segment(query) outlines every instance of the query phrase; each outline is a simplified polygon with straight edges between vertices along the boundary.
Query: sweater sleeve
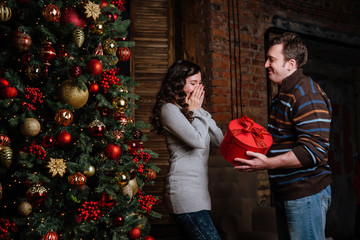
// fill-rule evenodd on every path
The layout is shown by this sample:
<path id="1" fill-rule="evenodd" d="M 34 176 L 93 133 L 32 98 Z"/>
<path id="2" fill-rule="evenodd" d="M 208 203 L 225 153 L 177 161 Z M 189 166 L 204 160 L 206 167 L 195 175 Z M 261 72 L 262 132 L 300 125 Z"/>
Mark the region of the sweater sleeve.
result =
<path id="1" fill-rule="evenodd" d="M 223 133 L 216 123 L 213 119 L 210 113 L 203 109 L 199 110 L 207 117 L 209 125 L 209 129 L 210 139 L 211 145 L 218 148 L 220 145 L 223 139 L 224 138 Z"/>
<path id="2" fill-rule="evenodd" d="M 317 165 L 328 160 L 327 158 L 328 154 L 331 117 L 331 107 L 330 102 L 326 97 L 319 93 L 305 95 L 298 99 L 293 109 L 294 113 L 293 119 L 297 133 L 297 146 L 292 150 L 304 167 L 309 167 Z"/>
<path id="3" fill-rule="evenodd" d="M 178 106 L 168 103 L 163 106 L 161 110 L 161 121 L 163 128 L 185 143 L 187 145 L 193 148 L 206 148 L 206 137 L 208 132 L 209 126 L 207 117 L 200 110 L 194 111 L 194 119 L 191 124 L 180 110 Z"/>

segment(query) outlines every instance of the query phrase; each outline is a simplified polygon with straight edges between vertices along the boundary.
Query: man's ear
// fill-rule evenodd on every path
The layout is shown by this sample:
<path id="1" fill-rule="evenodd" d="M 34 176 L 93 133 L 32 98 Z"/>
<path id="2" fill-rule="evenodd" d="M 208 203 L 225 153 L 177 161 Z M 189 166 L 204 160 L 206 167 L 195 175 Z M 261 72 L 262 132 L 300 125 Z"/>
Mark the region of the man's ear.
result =
<path id="1" fill-rule="evenodd" d="M 295 59 L 290 59 L 288 62 L 288 69 L 286 70 L 291 71 L 293 71 L 291 70 L 297 69 L 297 65 Z"/>

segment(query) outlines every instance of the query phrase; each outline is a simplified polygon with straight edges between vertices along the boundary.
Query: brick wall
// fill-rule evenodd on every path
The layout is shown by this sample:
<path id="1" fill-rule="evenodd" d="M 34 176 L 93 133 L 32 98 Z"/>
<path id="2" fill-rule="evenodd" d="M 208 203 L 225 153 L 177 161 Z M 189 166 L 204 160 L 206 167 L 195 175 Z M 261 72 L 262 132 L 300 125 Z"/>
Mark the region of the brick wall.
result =
<path id="1" fill-rule="evenodd" d="M 267 99 L 267 83 L 264 65 L 265 61 L 264 38 L 267 29 L 274 26 L 273 17 L 277 15 L 291 20 L 304 22 L 336 30 L 358 34 L 360 26 L 360 2 L 349 0 L 344 1 L 330 0 L 314 1 L 300 0 L 289 0 L 285 1 L 275 0 L 252 1 L 228 0 L 203 0 L 196 2 L 198 22 L 197 49 L 198 61 L 200 65 L 205 66 L 210 85 L 208 89 L 208 109 L 213 112 L 215 119 L 221 123 L 227 122 L 236 115 L 231 115 L 231 107 L 235 113 L 242 107 L 242 113 L 248 115 L 261 124 L 266 125 L 267 119 Z M 236 103 L 235 84 L 235 78 L 238 82 L 238 106 L 230 106 L 230 102 Z M 230 98 L 233 92 L 233 99 Z"/>

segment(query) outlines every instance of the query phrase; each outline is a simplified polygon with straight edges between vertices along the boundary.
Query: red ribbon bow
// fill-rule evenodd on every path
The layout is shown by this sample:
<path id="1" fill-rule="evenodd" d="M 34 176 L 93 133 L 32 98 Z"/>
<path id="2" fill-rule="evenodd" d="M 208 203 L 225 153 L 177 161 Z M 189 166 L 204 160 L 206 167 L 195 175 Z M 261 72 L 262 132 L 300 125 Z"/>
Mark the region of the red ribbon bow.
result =
<path id="1" fill-rule="evenodd" d="M 254 121 L 245 115 L 240 119 L 238 119 L 239 124 L 243 127 L 243 129 L 239 129 L 233 130 L 231 131 L 234 136 L 238 136 L 238 135 L 246 133 L 250 133 L 253 137 L 255 141 L 255 142 L 259 148 L 267 148 L 267 146 L 264 141 L 264 137 L 263 134 L 270 134 L 265 130 L 266 129 L 253 127 Z M 246 124 L 249 123 L 250 123 L 250 125 Z"/>

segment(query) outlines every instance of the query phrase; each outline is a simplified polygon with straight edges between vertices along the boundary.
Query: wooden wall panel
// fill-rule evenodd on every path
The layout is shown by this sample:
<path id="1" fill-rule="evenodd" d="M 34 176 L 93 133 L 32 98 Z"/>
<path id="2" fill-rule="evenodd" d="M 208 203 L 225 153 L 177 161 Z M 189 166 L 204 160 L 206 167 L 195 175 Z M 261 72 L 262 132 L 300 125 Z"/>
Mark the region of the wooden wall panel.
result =
<path id="1" fill-rule="evenodd" d="M 138 107 L 135 112 L 135 121 L 143 121 L 149 124 L 149 118 L 155 102 L 155 98 L 160 86 L 169 66 L 173 62 L 172 57 L 172 51 L 171 28 L 171 23 L 169 23 L 169 4 L 168 0 L 154 0 L 150 1 L 136 0 L 131 0 L 130 12 L 131 18 L 131 40 L 135 42 L 135 47 L 133 47 L 131 63 L 131 75 L 139 85 L 135 88 L 135 92 L 140 98 L 136 103 Z M 168 170 L 168 155 L 165 143 L 164 138 L 150 131 L 151 127 L 142 132 L 147 135 L 148 139 L 144 144 L 146 148 L 156 152 L 160 156 L 156 159 L 152 159 L 153 163 L 162 168 L 153 186 L 146 187 L 146 192 L 162 197 L 164 183 L 164 179 Z M 154 223 L 169 223 L 169 217 L 163 204 L 161 204 L 153 209 L 163 214 L 163 218 L 159 220 L 155 220 Z"/>

